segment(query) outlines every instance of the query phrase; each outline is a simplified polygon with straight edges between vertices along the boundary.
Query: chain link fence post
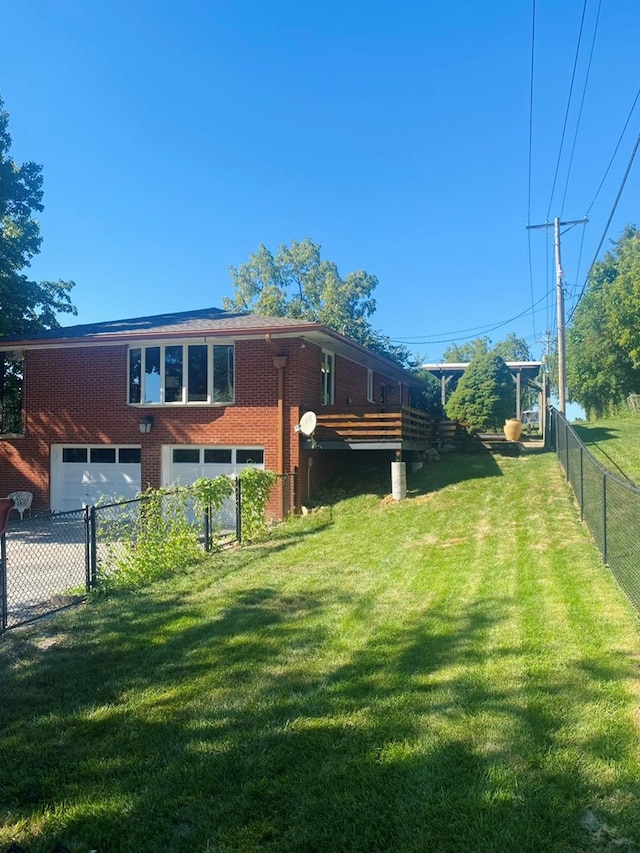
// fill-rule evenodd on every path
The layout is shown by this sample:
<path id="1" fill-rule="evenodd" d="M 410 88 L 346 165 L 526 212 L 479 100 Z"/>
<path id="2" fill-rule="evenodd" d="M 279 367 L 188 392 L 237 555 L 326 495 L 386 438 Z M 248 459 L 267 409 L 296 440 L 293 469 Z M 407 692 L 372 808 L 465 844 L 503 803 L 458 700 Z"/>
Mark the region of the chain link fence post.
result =
<path id="1" fill-rule="evenodd" d="M 238 544 L 242 544 L 242 490 L 241 481 L 238 476 L 235 481 L 235 494 L 236 516 L 236 537 Z"/>
<path id="2" fill-rule="evenodd" d="M 602 479 L 602 513 L 603 535 L 603 549 L 602 553 L 604 562 L 606 565 L 608 563 L 607 550 L 608 550 L 607 545 L 607 478 L 605 474 Z"/>
<path id="3" fill-rule="evenodd" d="M 582 445 L 579 445 L 579 459 L 580 463 L 579 468 L 579 474 L 580 478 L 579 483 L 579 493 L 580 515 L 581 521 L 584 521 L 584 470 L 583 449 Z"/>
<path id="4" fill-rule="evenodd" d="M 6 541 L 4 532 L 0 537 L 0 629 L 0 634 L 4 634 L 7 629 L 8 619 L 7 579 Z"/>
<path id="5" fill-rule="evenodd" d="M 209 504 L 205 507 L 204 514 L 204 547 L 206 552 L 210 552 L 212 549 L 212 518 L 211 505 Z"/>
<path id="6" fill-rule="evenodd" d="M 98 570 L 97 563 L 97 532 L 96 509 L 94 505 L 85 509 L 85 514 L 87 529 L 88 582 L 88 590 L 97 588 L 97 574 Z"/>

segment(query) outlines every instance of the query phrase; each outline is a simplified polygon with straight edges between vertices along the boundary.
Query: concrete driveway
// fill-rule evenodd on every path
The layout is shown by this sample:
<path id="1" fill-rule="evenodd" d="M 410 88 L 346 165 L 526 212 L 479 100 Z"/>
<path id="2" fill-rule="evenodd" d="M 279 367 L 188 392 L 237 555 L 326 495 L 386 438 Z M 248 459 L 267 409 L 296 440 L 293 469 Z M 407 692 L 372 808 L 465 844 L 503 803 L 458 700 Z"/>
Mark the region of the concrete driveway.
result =
<path id="1" fill-rule="evenodd" d="M 86 593 L 86 559 L 85 528 L 83 512 L 57 515 L 44 515 L 32 518 L 12 520 L 6 534 L 6 626 L 10 627 L 34 619 L 79 600 Z"/>

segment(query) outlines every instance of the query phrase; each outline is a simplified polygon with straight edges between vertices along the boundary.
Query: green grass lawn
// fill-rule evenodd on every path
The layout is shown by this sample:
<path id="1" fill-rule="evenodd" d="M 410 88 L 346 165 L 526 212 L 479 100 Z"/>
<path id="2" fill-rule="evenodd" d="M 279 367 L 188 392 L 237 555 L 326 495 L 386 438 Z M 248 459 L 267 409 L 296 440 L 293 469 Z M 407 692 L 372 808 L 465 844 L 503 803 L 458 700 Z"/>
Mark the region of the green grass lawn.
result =
<path id="1" fill-rule="evenodd" d="M 640 417 L 625 416 L 589 422 L 572 424 L 578 435 L 596 459 L 614 474 L 624 479 L 628 479 L 636 484 L 640 484 Z"/>
<path id="2" fill-rule="evenodd" d="M 409 479 L 410 497 L 402 503 L 388 500 L 386 476 L 379 493 L 344 498 L 331 507 L 281 527 L 267 544 L 209 556 L 203 564 L 135 594 L 120 594 L 7 635 L 0 642 L 2 674 L 0 716 L 0 845 L 16 839 L 35 853 L 48 853 L 56 842 L 78 853 L 98 848 L 103 853 L 210 851 L 269 851 L 287 853 L 418 851 L 628 851 L 640 849 L 639 619 L 599 560 L 553 454 L 531 454 L 516 458 L 451 454 Z"/>

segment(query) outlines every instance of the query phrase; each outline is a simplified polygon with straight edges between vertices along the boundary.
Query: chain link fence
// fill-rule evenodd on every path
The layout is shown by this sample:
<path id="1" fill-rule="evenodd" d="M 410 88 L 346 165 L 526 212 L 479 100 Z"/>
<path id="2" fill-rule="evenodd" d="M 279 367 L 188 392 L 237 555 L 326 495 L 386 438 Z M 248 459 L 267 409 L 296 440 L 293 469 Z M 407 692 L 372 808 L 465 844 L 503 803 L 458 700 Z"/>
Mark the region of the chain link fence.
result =
<path id="1" fill-rule="evenodd" d="M 88 510 L 80 510 L 53 515 L 45 514 L 11 523 L 1 541 L 0 578 L 0 631 L 31 621 L 84 599 L 90 582 L 89 546 L 90 538 Z"/>
<path id="2" fill-rule="evenodd" d="M 85 600 L 88 593 L 97 586 L 101 575 L 115 570 L 138 533 L 139 515 L 151 511 L 150 504 L 154 499 L 144 495 L 136 499 L 60 513 L 45 513 L 22 519 L 12 518 L 6 533 L 0 540 L 0 633 Z M 158 535 L 181 524 L 205 552 L 235 541 L 241 544 L 243 536 L 242 515 L 242 481 L 236 478 L 234 494 L 217 509 L 210 507 L 200 510 L 189 488 L 185 486 L 161 496 L 161 510 L 156 517 L 158 525 L 168 525 L 157 530 Z M 295 474 L 280 476 L 282 490 L 292 496 L 296 481 Z"/>
<path id="3" fill-rule="evenodd" d="M 591 454 L 561 413 L 553 409 L 551 413 L 551 441 L 578 502 L 582 520 L 586 523 L 604 560 L 635 607 L 640 611 L 640 487 L 621 479 L 601 465 Z"/>

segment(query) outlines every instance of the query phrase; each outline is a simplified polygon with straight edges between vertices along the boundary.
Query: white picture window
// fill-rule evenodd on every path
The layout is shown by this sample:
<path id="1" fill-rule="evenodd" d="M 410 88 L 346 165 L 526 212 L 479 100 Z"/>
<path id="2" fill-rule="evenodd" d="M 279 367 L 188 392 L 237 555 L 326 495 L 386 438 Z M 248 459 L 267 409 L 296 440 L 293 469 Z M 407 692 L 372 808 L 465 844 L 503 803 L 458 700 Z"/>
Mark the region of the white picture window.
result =
<path id="1" fill-rule="evenodd" d="M 234 402 L 234 344 L 172 344 L 134 347 L 129 349 L 128 376 L 128 403 L 135 405 L 150 405 L 225 404 Z"/>

